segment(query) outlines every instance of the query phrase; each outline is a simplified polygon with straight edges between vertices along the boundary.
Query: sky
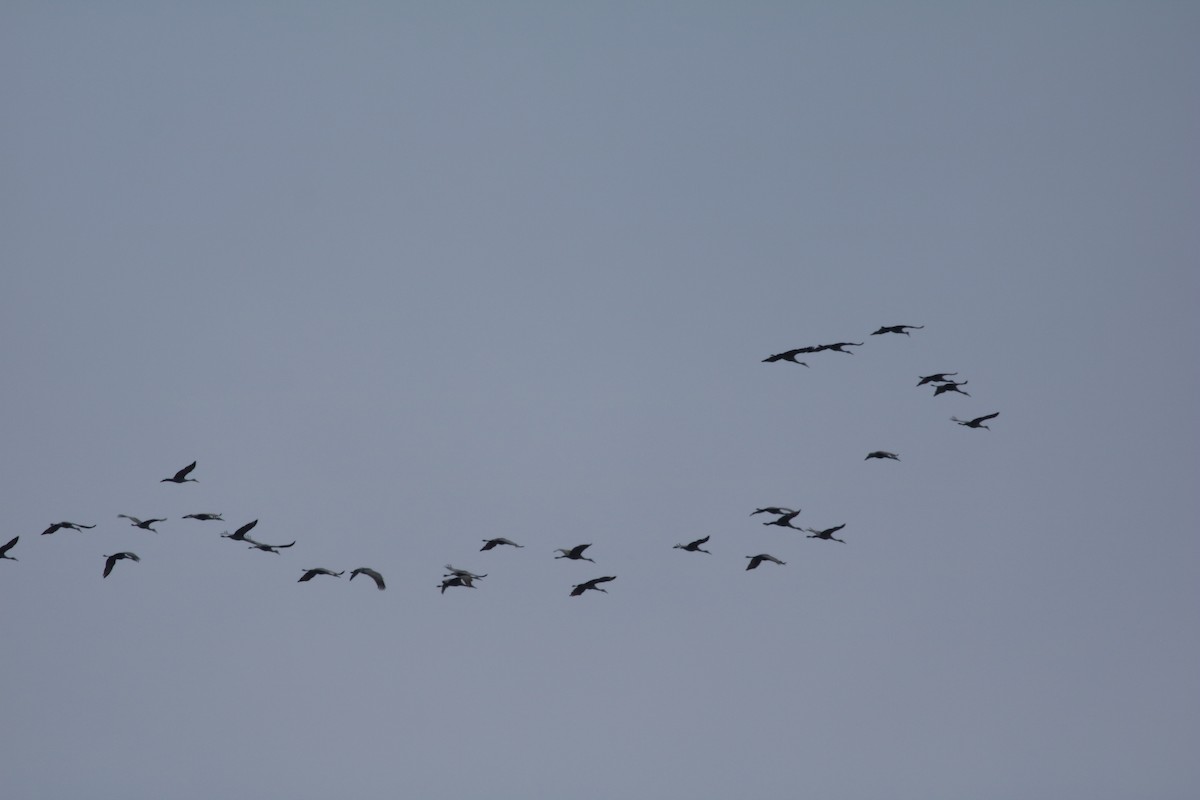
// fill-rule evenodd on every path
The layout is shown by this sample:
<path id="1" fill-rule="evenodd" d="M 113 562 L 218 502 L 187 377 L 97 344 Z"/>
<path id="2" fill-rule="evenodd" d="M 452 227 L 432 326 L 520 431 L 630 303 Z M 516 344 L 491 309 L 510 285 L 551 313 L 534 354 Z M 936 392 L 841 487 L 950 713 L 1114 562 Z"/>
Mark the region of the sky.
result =
<path id="1" fill-rule="evenodd" d="M 1200 299 L 1200 10 L 1187 3 L 9 3 L 0 6 L 0 368 L 4 372 L 0 539 L 20 538 L 0 567 L 0 770 L 11 798 L 726 798 L 1195 798 L 1200 787 L 1200 561 L 1194 312 Z M 844 526 L 837 544 L 761 523 L 763 505 L 798 507 L 800 528 Z M 807 355 L 808 367 L 761 360 L 783 350 L 837 341 L 863 346 Z M 217 535 L 257 518 L 256 539 L 295 547 L 265 554 Z M 919 376 L 956 371 L 970 394 L 934 396 Z M 439 591 L 445 563 L 488 575 L 472 587 Z M 608 592 L 569 597 L 573 584 L 611 574 Z M 384 592 L 348 571 L 366 565 L 387 577 Z M 195 483 L 160 482 L 195 459 Z M 500 535 L 524 546 L 479 552 L 482 540 Z M 105 555 L 140 555 L 101 578 Z M 984 431 L 951 422 L 1000 411 Z M 595 563 L 553 557 L 582 542 Z M 909 336 L 870 334 L 894 324 L 923 325 Z M 117 514 L 168 520 L 140 531 Z M 708 535 L 708 555 L 672 547 Z M 39 535 L 58 520 L 98 526 Z M 347 573 L 297 582 L 313 566 Z M 760 552 L 788 562 L 744 568 Z"/>

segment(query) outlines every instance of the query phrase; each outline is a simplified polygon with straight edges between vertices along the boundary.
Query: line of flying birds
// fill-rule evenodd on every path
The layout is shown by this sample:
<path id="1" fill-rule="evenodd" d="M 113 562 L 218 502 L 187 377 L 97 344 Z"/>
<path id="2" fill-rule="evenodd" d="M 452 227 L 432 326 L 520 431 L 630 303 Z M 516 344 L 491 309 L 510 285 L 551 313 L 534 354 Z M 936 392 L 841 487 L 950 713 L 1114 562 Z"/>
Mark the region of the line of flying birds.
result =
<path id="1" fill-rule="evenodd" d="M 801 510 L 778 506 L 766 506 L 753 511 L 750 515 L 769 514 L 776 518 L 762 523 L 768 526 L 777 526 L 809 533 L 806 538 L 846 543 L 833 535 L 846 527 L 845 523 L 824 529 L 798 527 L 792 524 Z M 863 342 L 836 342 L 827 344 L 796 348 L 774 354 L 762 360 L 765 364 L 785 361 L 808 367 L 807 362 L 798 360 L 797 356 L 828 351 L 853 355 L 849 347 L 861 347 Z M 920 377 L 916 386 L 933 385 L 935 397 L 947 393 L 955 393 L 971 397 L 963 388 L 969 381 L 956 381 L 957 372 L 941 372 Z M 259 522 L 255 519 L 239 527 L 232 533 L 224 531 L 220 537 L 246 543 L 252 549 L 276 554 L 295 545 L 295 541 L 285 544 L 267 544 L 251 538 L 249 534 Z M 440 587 L 441 594 L 453 587 L 476 588 L 474 583 L 488 576 L 446 564 Z M 607 593 L 607 589 L 600 585 L 616 580 L 616 576 L 606 575 L 573 585 L 569 596 L 579 596 L 590 590 Z M 584 553 L 593 545 L 587 543 L 556 550 L 555 559 L 596 562 Z M 103 579 L 110 575 L 118 561 L 127 560 L 140 563 L 139 556 L 133 552 L 124 551 L 104 556 Z M 361 567 L 351 570 L 349 581 L 360 575 L 370 578 L 379 590 L 387 588 L 384 576 L 372 567 Z M 157 533 L 154 524 L 166 522 L 167 518 L 142 519 L 128 514 L 117 514 L 118 518 L 127 519 L 132 527 Z M 964 427 L 991 429 L 984 423 L 1000 415 L 995 412 L 965 420 L 952 415 L 951 420 Z M 345 572 L 319 567 L 305 569 L 297 582 L 307 582 L 319 576 L 341 577 Z M 173 475 L 160 481 L 181 484 L 198 481 L 191 476 L 198 463 L 194 461 Z M 83 531 L 97 526 L 64 521 L 51 524 L 41 534 L 48 535 L 61 530 Z M 768 553 L 761 553 L 747 557 L 746 570 L 754 570 L 764 562 L 785 565 L 783 561 Z M 911 336 L 910 331 L 925 327 L 913 325 L 881 326 L 870 335 L 899 334 Z M 690 542 L 674 544 L 674 548 L 689 552 L 712 553 L 702 547 L 711 539 L 711 535 Z M 503 546 L 520 548 L 524 546 L 504 537 L 484 539 L 480 552 Z M 225 521 L 219 513 L 191 513 L 181 518 L 202 521 Z M 0 547 L 0 560 L 18 560 L 9 554 L 21 537 L 16 536 Z M 876 449 L 867 454 L 865 459 L 900 460 L 897 453 Z"/>

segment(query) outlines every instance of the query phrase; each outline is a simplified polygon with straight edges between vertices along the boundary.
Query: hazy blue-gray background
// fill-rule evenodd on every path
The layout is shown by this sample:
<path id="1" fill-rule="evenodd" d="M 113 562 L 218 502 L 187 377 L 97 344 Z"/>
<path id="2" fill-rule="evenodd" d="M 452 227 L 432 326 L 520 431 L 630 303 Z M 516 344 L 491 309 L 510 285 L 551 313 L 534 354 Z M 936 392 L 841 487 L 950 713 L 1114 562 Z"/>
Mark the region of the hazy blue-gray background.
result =
<path id="1" fill-rule="evenodd" d="M 0 764 L 6 797 L 21 798 L 955 798 L 1194 798 L 1200 790 L 1200 523 L 1195 309 L 1200 298 L 1200 10 L 1187 3 L 843 3 L 175 4 L 11 3 L 0 9 L 0 321 L 3 351 L 2 540 L 22 537 L 0 569 Z M 800 506 L 803 526 L 845 525 L 845 546 L 758 524 L 763 504 Z M 855 355 L 815 354 L 809 368 L 760 362 L 777 350 L 831 341 L 866 341 Z M 257 517 L 260 541 L 298 544 L 280 556 L 251 551 L 216 534 Z M 297 584 L 302 567 L 379 568 L 391 586 L 325 578 Z M 932 396 L 916 377 L 948 369 L 968 380 L 972 397 Z M 474 589 L 436 590 L 445 562 L 490 574 Z M 610 593 L 568 598 L 572 584 L 611 573 Z M 598 563 L 555 561 L 552 550 L 585 542 Z M 130 528 L 118 513 L 169 518 L 157 535 Z M 994 412 L 992 431 L 960 429 L 948 418 Z M 58 520 L 99 524 L 93 532 L 38 535 Z M 158 482 L 195 458 L 199 483 Z M 526 549 L 477 552 L 489 536 L 510 536 Z M 789 562 L 745 572 L 745 557 L 762 551 Z M 910 337 L 866 335 L 895 323 L 925 324 Z M 103 554 L 139 553 L 103 581 Z M 709 534 L 711 556 L 670 547 Z M 178 519 L 197 511 L 224 512 L 226 524 Z M 872 449 L 897 450 L 901 463 L 862 460 Z"/>

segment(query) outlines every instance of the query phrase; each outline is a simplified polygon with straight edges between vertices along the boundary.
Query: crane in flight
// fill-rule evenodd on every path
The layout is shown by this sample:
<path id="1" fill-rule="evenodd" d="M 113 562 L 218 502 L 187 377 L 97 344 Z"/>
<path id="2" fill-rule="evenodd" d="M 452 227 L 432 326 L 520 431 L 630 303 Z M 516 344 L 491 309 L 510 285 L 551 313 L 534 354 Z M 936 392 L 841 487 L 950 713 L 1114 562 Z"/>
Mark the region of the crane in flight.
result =
<path id="1" fill-rule="evenodd" d="M 328 575 L 334 577 L 340 577 L 345 571 L 335 572 L 325 568 L 314 568 L 303 570 L 304 574 L 299 578 L 297 582 L 304 582 L 309 581 L 318 575 Z"/>
<path id="2" fill-rule="evenodd" d="M 473 582 L 473 578 L 457 575 L 445 577 L 440 585 L 442 595 L 448 587 L 458 587 L 475 588 Z"/>
<path id="3" fill-rule="evenodd" d="M 181 518 L 186 519 L 190 518 L 202 521 L 224 521 L 221 514 L 209 513 L 198 513 L 194 514 L 185 515 Z"/>
<path id="4" fill-rule="evenodd" d="M 954 376 L 958 374 L 957 372 L 947 372 L 945 373 L 938 373 L 919 377 L 919 383 L 915 386 L 919 386 L 931 383 L 938 383 L 949 382 L 950 376 Z"/>
<path id="5" fill-rule="evenodd" d="M 79 531 L 83 529 L 92 529 L 97 525 L 85 525 L 69 522 L 58 522 L 50 525 L 47 529 L 42 532 L 42 535 L 52 534 L 61 529 L 67 529 Z"/>
<path id="6" fill-rule="evenodd" d="M 460 578 L 468 581 L 478 580 L 488 576 L 485 574 L 474 574 L 468 570 L 456 568 L 449 564 L 443 566 L 448 572 L 443 577 L 449 578 L 454 577 Z"/>
<path id="7" fill-rule="evenodd" d="M 760 513 L 768 513 L 778 515 L 788 514 L 794 512 L 798 513 L 799 509 L 795 510 L 789 508 L 769 506 L 757 509 L 750 514 L 750 517 Z"/>
<path id="8" fill-rule="evenodd" d="M 594 590 L 606 593 L 608 591 L 597 584 L 608 582 L 615 580 L 616 576 L 605 576 L 596 578 L 574 586 L 569 596 L 579 596 L 588 590 Z"/>
<path id="9" fill-rule="evenodd" d="M 193 461 L 192 463 L 176 472 L 172 477 L 161 479 L 160 482 L 171 482 L 179 484 L 186 482 L 198 482 L 196 479 L 187 477 L 196 467 L 197 462 Z"/>
<path id="10" fill-rule="evenodd" d="M 765 561 L 769 561 L 781 565 L 787 564 L 771 555 L 763 553 L 758 555 L 745 557 L 750 560 L 746 568 L 747 571 L 755 569 L 762 563 Z"/>
<path id="11" fill-rule="evenodd" d="M 895 453 L 887 451 L 877 450 L 869 453 L 864 460 L 875 459 L 890 459 L 900 461 L 899 456 Z"/>
<path id="12" fill-rule="evenodd" d="M 826 540 L 830 540 L 845 543 L 844 540 L 833 537 L 833 534 L 845 527 L 845 523 L 831 528 L 823 530 L 819 530 L 810 528 L 806 529 L 810 534 L 807 538 L 814 538 Z"/>
<path id="13" fill-rule="evenodd" d="M 362 574 L 371 578 L 375 583 L 379 590 L 384 590 L 386 587 L 383 576 L 376 570 L 369 568 L 355 568 L 351 573 L 349 580 L 352 581 L 357 575 Z"/>
<path id="14" fill-rule="evenodd" d="M 937 396 L 943 393 L 953 392 L 967 396 L 971 395 L 957 387 L 969 384 L 969 381 L 958 382 L 950 381 L 946 381 L 935 387 L 933 396 Z"/>
<path id="15" fill-rule="evenodd" d="M 681 549 L 690 552 L 701 552 L 711 554 L 711 552 L 701 548 L 701 545 L 708 542 L 711 536 L 706 536 L 702 538 L 685 544 L 676 543 L 672 548 Z"/>
<path id="16" fill-rule="evenodd" d="M 165 521 L 167 519 L 152 519 L 142 520 L 132 516 L 124 514 L 118 514 L 118 518 L 125 518 L 131 521 L 131 526 L 158 533 L 158 531 L 151 526 L 155 523 Z"/>
<path id="17" fill-rule="evenodd" d="M 779 361 L 786 361 L 807 367 L 809 366 L 806 362 L 800 361 L 795 357 L 802 353 L 812 352 L 811 348 L 799 348 L 774 354 L 762 360 L 763 363 L 773 363 Z"/>
<path id="18" fill-rule="evenodd" d="M 572 548 L 560 548 L 555 550 L 563 555 L 555 556 L 556 559 L 566 558 L 573 560 L 586 560 L 595 564 L 594 560 L 582 554 L 591 545 L 591 543 L 578 545 Z"/>
<path id="19" fill-rule="evenodd" d="M 792 525 L 790 521 L 800 514 L 800 510 L 796 510 L 785 514 L 772 521 L 761 523 L 764 525 L 771 525 L 801 530 L 803 530 Z"/>
<path id="20" fill-rule="evenodd" d="M 888 333 L 910 335 L 909 329 L 923 329 L 924 326 L 906 325 L 895 325 L 893 326 L 882 326 L 870 335 L 879 335 Z"/>
<path id="21" fill-rule="evenodd" d="M 259 542 L 247 537 L 242 540 L 250 544 L 250 549 L 255 549 L 270 553 L 279 554 L 279 550 L 292 547 L 296 543 L 295 539 L 291 544 L 271 545 Z"/>
<path id="22" fill-rule="evenodd" d="M 487 551 L 501 545 L 506 545 L 518 548 L 524 547 L 504 537 L 492 538 L 484 541 L 484 546 L 480 548 L 480 551 Z"/>
<path id="23" fill-rule="evenodd" d="M 12 549 L 17 543 L 20 537 L 18 535 L 2 546 L 0 546 L 0 559 L 4 559 L 18 561 L 15 557 L 8 555 L 8 551 Z"/>
<path id="24" fill-rule="evenodd" d="M 985 421 L 995 418 L 999 416 L 999 412 L 995 412 L 990 414 L 982 416 L 969 420 L 962 420 L 952 416 L 950 419 L 960 425 L 972 428 L 981 428 L 990 430 L 990 427 L 984 424 Z"/>
<path id="25" fill-rule="evenodd" d="M 118 560 L 129 559 L 140 563 L 140 558 L 135 554 L 131 552 L 120 552 L 115 554 L 104 556 L 106 560 L 105 566 L 102 577 L 107 578 L 112 571 L 115 564 Z"/>
<path id="26" fill-rule="evenodd" d="M 844 348 L 850 346 L 862 346 L 864 343 L 839 342 L 838 343 L 819 345 L 819 351 L 823 351 L 827 350 L 847 354 L 853 354 L 853 351 L 844 350 Z"/>
<path id="27" fill-rule="evenodd" d="M 258 524 L 258 519 L 256 519 L 240 527 L 231 535 L 227 530 L 220 535 L 224 538 L 228 538 L 235 541 L 248 541 L 246 534 Z"/>

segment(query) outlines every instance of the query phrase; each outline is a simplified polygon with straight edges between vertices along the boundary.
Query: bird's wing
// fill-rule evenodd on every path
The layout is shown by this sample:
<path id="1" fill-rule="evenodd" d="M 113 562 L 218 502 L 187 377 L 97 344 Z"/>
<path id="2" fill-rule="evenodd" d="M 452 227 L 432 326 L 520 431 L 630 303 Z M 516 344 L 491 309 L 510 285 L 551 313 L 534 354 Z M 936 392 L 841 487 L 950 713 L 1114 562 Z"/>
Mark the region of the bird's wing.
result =
<path id="1" fill-rule="evenodd" d="M 236 530 L 234 536 L 235 537 L 243 536 L 258 524 L 258 520 L 256 519 L 244 525 Z"/>
<path id="2" fill-rule="evenodd" d="M 116 515 L 120 518 L 125 518 L 131 521 L 133 524 L 138 525 L 142 524 L 142 521 L 135 517 L 129 515 L 123 514 Z"/>
<path id="3" fill-rule="evenodd" d="M 4 554 L 13 547 L 17 543 L 19 539 L 19 535 L 12 539 L 0 548 L 0 554 Z"/>
<path id="4" fill-rule="evenodd" d="M 994 413 L 987 415 L 979 417 L 972 421 L 979 422 L 984 421 L 995 418 L 999 416 L 999 412 L 994 412 Z"/>
<path id="5" fill-rule="evenodd" d="M 107 557 L 103 574 L 105 578 L 110 574 L 118 558 L 116 555 Z"/>
<path id="6" fill-rule="evenodd" d="M 191 464 L 180 470 L 174 475 L 174 480 L 181 480 L 187 476 L 197 466 L 197 462 L 193 461 Z"/>
<path id="7" fill-rule="evenodd" d="M 698 546 L 703 544 L 707 542 L 712 537 L 710 535 L 697 540 L 691 542 L 691 546 Z"/>
<path id="8" fill-rule="evenodd" d="M 592 544 L 584 544 L 578 545 L 570 550 L 570 555 L 576 557 L 581 555 Z"/>
<path id="9" fill-rule="evenodd" d="M 597 584 L 612 581 L 616 579 L 616 576 L 607 576 L 603 577 L 600 577 L 592 580 L 588 583 Z"/>
<path id="10" fill-rule="evenodd" d="M 828 533 L 832 534 L 844 528 L 846 524 L 842 523 L 844 524 L 839 525 L 828 530 Z"/>

